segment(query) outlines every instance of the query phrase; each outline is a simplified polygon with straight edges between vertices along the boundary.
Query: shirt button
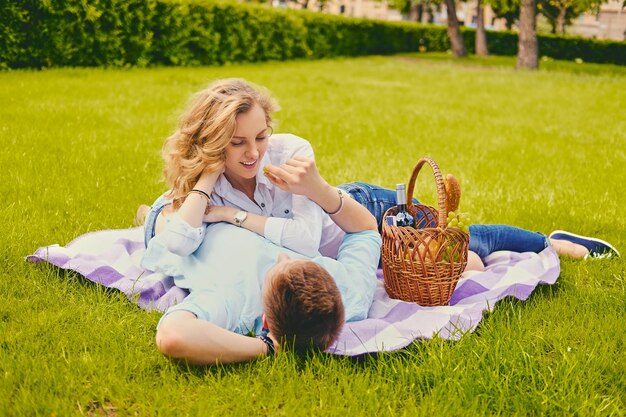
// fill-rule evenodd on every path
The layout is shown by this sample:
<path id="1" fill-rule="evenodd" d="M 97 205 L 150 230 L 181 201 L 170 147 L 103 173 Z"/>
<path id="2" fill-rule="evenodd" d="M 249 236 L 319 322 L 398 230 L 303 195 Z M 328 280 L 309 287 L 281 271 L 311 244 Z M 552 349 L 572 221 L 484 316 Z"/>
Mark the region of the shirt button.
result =
<path id="1" fill-rule="evenodd" d="M 289 209 L 285 209 L 284 213 L 287 214 L 290 212 Z"/>
<path id="2" fill-rule="evenodd" d="M 265 205 L 263 202 L 260 204 L 263 209 L 265 207 Z"/>

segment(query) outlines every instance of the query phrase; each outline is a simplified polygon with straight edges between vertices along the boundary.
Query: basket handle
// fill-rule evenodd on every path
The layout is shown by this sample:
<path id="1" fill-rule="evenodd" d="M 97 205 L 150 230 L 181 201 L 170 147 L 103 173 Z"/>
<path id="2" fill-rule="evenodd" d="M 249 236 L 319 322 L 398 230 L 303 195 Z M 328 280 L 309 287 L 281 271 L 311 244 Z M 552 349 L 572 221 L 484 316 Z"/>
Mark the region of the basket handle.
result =
<path id="1" fill-rule="evenodd" d="M 423 165 L 427 163 L 431 166 L 436 181 L 438 197 L 438 227 L 444 229 L 447 227 L 447 206 L 445 188 L 442 175 L 438 166 L 431 158 L 425 157 L 420 159 L 414 168 L 411 176 L 407 190 L 407 207 L 412 210 L 413 204 L 413 196 L 416 179 Z"/>

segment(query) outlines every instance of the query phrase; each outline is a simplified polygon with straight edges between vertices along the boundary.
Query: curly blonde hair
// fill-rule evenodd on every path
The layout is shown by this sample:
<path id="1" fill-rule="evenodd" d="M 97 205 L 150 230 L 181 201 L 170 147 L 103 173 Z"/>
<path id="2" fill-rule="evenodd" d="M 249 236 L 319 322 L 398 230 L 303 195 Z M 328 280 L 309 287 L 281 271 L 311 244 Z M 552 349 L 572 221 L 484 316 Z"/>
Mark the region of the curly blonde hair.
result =
<path id="1" fill-rule="evenodd" d="M 257 103 L 264 111 L 268 127 L 272 128 L 272 112 L 278 111 L 278 105 L 268 92 L 241 79 L 233 79 L 216 80 L 207 88 L 196 94 L 188 110 L 183 114 L 178 129 L 166 140 L 163 150 L 163 157 L 165 161 L 164 176 L 170 188 L 169 197 L 173 199 L 173 205 L 177 209 L 195 185 L 204 170 L 215 171 L 221 168 L 225 161 L 225 150 L 236 130 L 236 116 L 247 112 Z"/>

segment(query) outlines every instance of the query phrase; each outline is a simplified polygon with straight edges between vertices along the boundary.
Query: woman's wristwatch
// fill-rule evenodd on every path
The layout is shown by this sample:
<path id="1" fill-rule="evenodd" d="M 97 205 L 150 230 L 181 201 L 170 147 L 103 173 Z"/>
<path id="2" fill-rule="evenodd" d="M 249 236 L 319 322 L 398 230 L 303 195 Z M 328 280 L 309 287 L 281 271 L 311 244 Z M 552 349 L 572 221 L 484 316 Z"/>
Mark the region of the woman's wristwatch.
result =
<path id="1" fill-rule="evenodd" d="M 249 213 L 243 210 L 241 210 L 236 212 L 233 218 L 233 224 L 239 227 L 241 227 L 245 221 Z"/>

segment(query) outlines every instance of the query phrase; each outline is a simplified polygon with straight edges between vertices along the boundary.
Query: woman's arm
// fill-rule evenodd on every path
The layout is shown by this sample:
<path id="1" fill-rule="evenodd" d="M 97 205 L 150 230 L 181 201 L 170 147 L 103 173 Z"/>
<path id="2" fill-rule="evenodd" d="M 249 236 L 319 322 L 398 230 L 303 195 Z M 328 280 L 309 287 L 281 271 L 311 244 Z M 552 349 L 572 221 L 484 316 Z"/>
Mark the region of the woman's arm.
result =
<path id="1" fill-rule="evenodd" d="M 203 172 L 193 190 L 198 190 L 202 192 L 192 192 L 186 197 L 178 211 L 173 214 L 167 208 L 161 211 L 156 220 L 155 233 L 171 252 L 183 256 L 188 255 L 195 251 L 202 242 L 204 235 L 204 226 L 203 219 L 206 208 L 209 203 L 207 196 L 210 196 L 216 181 L 222 171 L 211 172 Z"/>
<path id="2" fill-rule="evenodd" d="M 266 166 L 266 175 L 275 185 L 288 192 L 305 196 L 320 206 L 324 211 L 328 213 L 333 221 L 347 233 L 357 232 L 367 230 L 377 230 L 376 218 L 363 206 L 327 183 L 320 175 L 313 159 L 300 156 L 296 156 L 279 167 L 270 165 Z"/>
<path id="3" fill-rule="evenodd" d="M 317 204 L 302 195 L 292 195 L 292 218 L 270 217 L 248 213 L 246 219 L 241 226 L 264 237 L 277 245 L 281 246 L 310 257 L 318 256 L 322 230 L 323 213 Z M 235 224 L 234 219 L 235 215 L 241 209 L 231 207 L 213 206 L 203 220 L 208 223 L 225 222 Z"/>
<path id="4" fill-rule="evenodd" d="M 166 316 L 160 324 L 156 336 L 156 343 L 159 350 L 165 355 L 174 359 L 183 360 L 193 364 L 210 365 L 247 361 L 267 354 L 267 346 L 259 339 L 238 334 L 219 327 L 207 321 L 198 319 L 194 314 L 186 311 L 174 311 Z"/>
<path id="5" fill-rule="evenodd" d="M 318 256 L 322 235 L 322 228 L 324 215 L 319 205 L 302 195 L 292 195 L 291 218 L 275 217 L 270 217 L 249 213 L 242 227 L 258 234 L 278 245 L 308 256 Z M 178 211 L 182 219 L 191 226 L 199 227 L 198 216 L 201 212 L 202 221 L 207 223 L 222 222 L 234 223 L 235 214 L 244 208 L 220 206 L 212 206 L 208 214 L 204 215 L 204 197 L 199 194 L 191 193 Z M 306 140 L 290 135 L 282 135 L 272 139 L 273 143 L 268 150 L 268 154 L 274 154 L 273 160 L 284 160 L 285 155 L 303 155 L 309 158 L 313 159 L 313 151 L 310 145 Z M 219 176 L 216 172 L 214 179 L 209 179 L 203 174 L 196 187 L 210 194 Z M 200 241 L 188 242 L 183 245 L 175 244 L 174 252 L 183 254 L 189 248 L 198 247 Z M 167 214 L 164 210 L 157 220 L 156 233 L 167 229 L 164 218 Z M 182 239 L 170 233 L 166 240 L 171 243 Z M 177 250 L 180 245 L 185 251 Z M 334 196 L 338 201 L 339 195 Z"/>
<path id="6" fill-rule="evenodd" d="M 202 193 L 190 192 L 177 211 L 181 219 L 188 223 L 192 227 L 196 228 L 203 225 L 203 219 L 206 208 L 209 202 L 206 196 Z M 201 191 L 210 197 L 218 177 L 222 174 L 223 170 L 218 171 L 210 172 L 203 172 L 197 182 L 193 189 Z M 157 227 L 156 234 L 160 232 Z"/>
<path id="7" fill-rule="evenodd" d="M 322 238 L 323 222 L 325 215 L 318 205 L 305 196 L 289 193 L 291 201 L 290 217 L 270 217 L 249 213 L 242 227 L 258 234 L 278 245 L 311 257 L 319 255 L 319 249 Z M 314 155 L 312 147 L 308 141 L 293 135 L 280 134 L 270 137 L 270 145 L 267 151 L 270 160 L 281 164 L 296 155 L 300 155 L 312 159 Z M 234 214 L 244 208 L 222 207 L 213 206 L 204 218 L 204 222 L 228 222 L 234 225 Z M 277 194 L 283 194 L 279 190 Z"/>

